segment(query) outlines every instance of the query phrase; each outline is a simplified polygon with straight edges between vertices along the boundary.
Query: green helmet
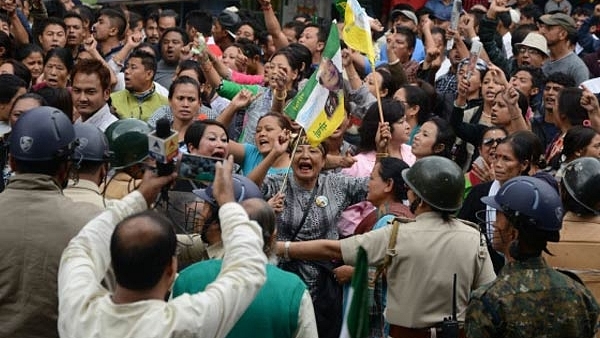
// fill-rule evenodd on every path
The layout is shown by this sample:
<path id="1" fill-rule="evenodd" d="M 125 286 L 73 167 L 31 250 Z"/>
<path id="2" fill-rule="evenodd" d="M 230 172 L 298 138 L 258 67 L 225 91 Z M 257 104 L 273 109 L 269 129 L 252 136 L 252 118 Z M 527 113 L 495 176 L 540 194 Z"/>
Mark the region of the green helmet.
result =
<path id="1" fill-rule="evenodd" d="M 454 162 L 444 157 L 436 156 L 428 156 L 419 160 L 411 167 L 402 171 L 402 176 L 405 182 L 415 194 L 431 206 L 436 209 L 444 211 L 456 211 L 461 207 L 465 184 L 464 176 L 459 166 Z"/>
<path id="2" fill-rule="evenodd" d="M 144 122 L 137 119 L 129 118 L 113 122 L 106 130 L 105 133 L 108 139 L 110 151 L 112 151 L 111 164 L 112 168 L 117 169 L 122 169 L 141 162 L 149 156 L 148 151 L 148 135 L 152 129 Z"/>
<path id="3" fill-rule="evenodd" d="M 568 193 L 577 203 L 596 214 L 600 213 L 600 195 L 597 190 L 600 185 L 600 161 L 592 157 L 584 157 L 571 161 L 564 169 L 563 183 Z"/>

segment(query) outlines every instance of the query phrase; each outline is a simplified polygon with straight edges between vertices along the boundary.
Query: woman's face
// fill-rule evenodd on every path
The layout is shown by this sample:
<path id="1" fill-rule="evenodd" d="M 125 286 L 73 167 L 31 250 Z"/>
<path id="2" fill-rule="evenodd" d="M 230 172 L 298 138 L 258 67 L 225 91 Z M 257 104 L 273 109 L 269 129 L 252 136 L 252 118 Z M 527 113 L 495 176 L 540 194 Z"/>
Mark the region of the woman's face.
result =
<path id="1" fill-rule="evenodd" d="M 226 158 L 228 154 L 228 140 L 226 131 L 219 126 L 215 125 L 207 125 L 197 147 L 188 145 L 191 154 L 221 158 Z"/>
<path id="2" fill-rule="evenodd" d="M 231 45 L 223 51 L 222 60 L 223 64 L 229 68 L 236 71 L 240 72 L 244 72 L 246 69 L 242 69 L 241 65 L 237 60 L 243 56 L 243 54 L 239 47 Z"/>
<path id="3" fill-rule="evenodd" d="M 283 129 L 280 127 L 279 122 L 277 118 L 273 116 L 266 116 L 261 119 L 258 123 L 256 128 L 255 139 L 255 143 L 258 148 L 259 152 L 264 155 L 268 154 L 271 150 L 275 142 L 278 142 L 278 138 Z"/>
<path id="4" fill-rule="evenodd" d="M 298 181 L 311 182 L 317 178 L 321 171 L 325 163 L 325 158 L 320 148 L 307 145 L 298 145 L 293 161 L 292 166 L 295 177 Z"/>
<path id="5" fill-rule="evenodd" d="M 298 70 L 293 70 L 286 57 L 280 54 L 273 56 L 270 62 L 271 66 L 272 66 L 270 72 L 271 77 L 269 81 L 274 84 L 276 83 L 276 77 L 280 75 L 280 70 L 285 73 L 286 79 L 286 86 L 290 89 L 298 75 Z"/>
<path id="6" fill-rule="evenodd" d="M 504 99 L 503 95 L 499 92 L 496 96 L 492 104 L 491 123 L 497 126 L 508 126 L 511 121 L 511 116 L 507 102 Z"/>
<path id="7" fill-rule="evenodd" d="M 188 122 L 194 119 L 200 108 L 200 104 L 198 88 L 192 84 L 186 83 L 182 83 L 175 87 L 172 97 L 169 101 L 174 118 L 184 122 Z"/>
<path id="8" fill-rule="evenodd" d="M 600 134 L 596 133 L 589 144 L 583 149 L 582 156 L 594 157 L 600 159 Z"/>
<path id="9" fill-rule="evenodd" d="M 382 97 L 386 97 L 388 93 L 387 90 L 383 91 L 382 92 L 381 87 L 383 79 L 380 73 L 376 71 L 370 73 L 365 77 L 364 82 L 367 86 L 369 91 L 372 95 L 376 97 L 377 86 L 375 85 L 378 84 L 379 86 L 380 96 Z"/>
<path id="10" fill-rule="evenodd" d="M 502 86 L 497 83 L 493 76 L 493 72 L 487 72 L 483 79 L 481 88 L 482 96 L 483 100 L 487 102 L 493 102 L 496 96 L 496 94 L 502 90 Z"/>
<path id="11" fill-rule="evenodd" d="M 501 143 L 496 148 L 494 164 L 495 177 L 501 184 L 514 177 L 518 176 L 526 169 L 528 165 L 527 161 L 524 163 L 519 162 L 514 153 L 512 147 L 509 143 Z"/>
<path id="12" fill-rule="evenodd" d="M 392 139 L 394 142 L 394 144 L 405 143 L 409 140 L 411 128 L 407 121 L 405 117 L 403 117 L 398 120 L 392 123 Z"/>
<path id="13" fill-rule="evenodd" d="M 14 68 L 12 64 L 10 63 L 5 63 L 1 65 L 0 66 L 0 74 L 9 74 L 14 75 Z"/>
<path id="14" fill-rule="evenodd" d="M 469 86 L 467 94 L 469 96 L 478 93 L 482 89 L 481 72 L 475 68 L 469 80 Z M 469 64 L 465 64 L 458 70 L 457 75 L 458 79 L 462 79 L 462 78 L 467 75 Z"/>
<path id="15" fill-rule="evenodd" d="M 479 149 L 480 154 L 486 162 L 489 164 L 493 163 L 493 156 L 495 153 L 496 147 L 501 139 L 503 139 L 506 137 L 506 133 L 504 131 L 497 129 L 493 129 L 495 130 L 490 130 L 484 133 L 481 145 Z"/>
<path id="16" fill-rule="evenodd" d="M 366 199 L 374 205 L 377 206 L 381 205 L 385 200 L 390 191 L 390 180 L 385 180 L 380 176 L 381 163 L 376 163 L 371 174 L 369 178 L 368 185 L 368 191 Z"/>
<path id="17" fill-rule="evenodd" d="M 56 57 L 51 57 L 47 62 L 44 67 L 44 79 L 49 87 L 56 88 L 66 88 L 69 76 L 69 71 L 66 65 L 62 62 L 60 58 Z"/>
<path id="18" fill-rule="evenodd" d="M 30 55 L 23 59 L 23 63 L 29 70 L 32 76 L 32 79 L 36 79 L 42 74 L 44 67 L 43 62 L 43 58 L 42 54 L 38 52 L 35 52 L 30 54 Z"/>
<path id="19" fill-rule="evenodd" d="M 437 125 L 430 121 L 424 123 L 421 127 L 419 131 L 415 136 L 413 142 L 412 148 L 412 152 L 416 157 L 418 159 L 431 155 L 435 154 L 434 147 L 436 142 L 438 131 Z"/>
<path id="20" fill-rule="evenodd" d="M 11 126 L 14 126 L 18 119 L 24 112 L 29 110 L 40 106 L 40 103 L 36 100 L 32 98 L 25 98 L 19 100 L 14 103 L 13 109 L 10 114 L 10 119 L 9 121 Z"/>

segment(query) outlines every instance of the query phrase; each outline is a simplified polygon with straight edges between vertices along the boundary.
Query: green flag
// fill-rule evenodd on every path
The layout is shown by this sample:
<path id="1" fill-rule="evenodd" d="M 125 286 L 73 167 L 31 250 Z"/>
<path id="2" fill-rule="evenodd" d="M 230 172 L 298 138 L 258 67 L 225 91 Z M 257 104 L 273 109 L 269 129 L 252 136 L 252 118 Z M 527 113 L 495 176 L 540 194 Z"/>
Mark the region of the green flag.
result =
<path id="1" fill-rule="evenodd" d="M 368 272 L 369 268 L 366 250 L 359 246 L 356 262 L 354 273 L 353 272 L 351 287 L 349 291 L 340 338 L 364 338 L 369 336 L 369 301 L 368 278 Z"/>

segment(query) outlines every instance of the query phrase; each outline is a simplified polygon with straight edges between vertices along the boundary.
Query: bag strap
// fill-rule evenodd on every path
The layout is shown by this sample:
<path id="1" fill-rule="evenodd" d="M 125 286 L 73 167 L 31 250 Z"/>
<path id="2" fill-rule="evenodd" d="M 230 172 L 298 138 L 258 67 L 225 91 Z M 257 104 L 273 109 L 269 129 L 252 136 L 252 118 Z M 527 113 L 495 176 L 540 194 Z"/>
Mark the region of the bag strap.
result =
<path id="1" fill-rule="evenodd" d="M 297 237 L 305 222 L 309 212 L 311 209 L 315 199 L 316 198 L 317 186 L 315 186 L 312 192 L 306 209 L 305 210 L 301 220 L 298 227 L 296 229 L 290 241 L 294 241 Z"/>
<path id="2" fill-rule="evenodd" d="M 414 220 L 402 217 L 396 217 L 391 221 L 392 225 L 392 228 L 385 257 L 383 263 L 378 266 L 376 272 L 375 277 L 375 281 L 385 272 L 391 263 L 392 258 L 396 256 L 396 252 L 395 245 L 396 247 L 397 236 L 400 224 L 401 223 L 407 223 L 414 222 Z"/>

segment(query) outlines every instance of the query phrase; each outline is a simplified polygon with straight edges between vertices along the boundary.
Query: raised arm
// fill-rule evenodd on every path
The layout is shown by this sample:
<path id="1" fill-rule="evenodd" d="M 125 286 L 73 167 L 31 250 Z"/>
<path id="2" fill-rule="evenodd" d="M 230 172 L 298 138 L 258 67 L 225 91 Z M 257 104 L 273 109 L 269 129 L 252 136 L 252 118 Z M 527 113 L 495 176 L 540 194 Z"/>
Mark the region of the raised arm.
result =
<path id="1" fill-rule="evenodd" d="M 271 0 L 258 0 L 264 15 L 265 24 L 267 31 L 272 37 L 274 45 L 278 49 L 285 47 L 289 44 L 287 38 L 283 32 L 280 24 L 276 16 L 271 3 Z"/>

